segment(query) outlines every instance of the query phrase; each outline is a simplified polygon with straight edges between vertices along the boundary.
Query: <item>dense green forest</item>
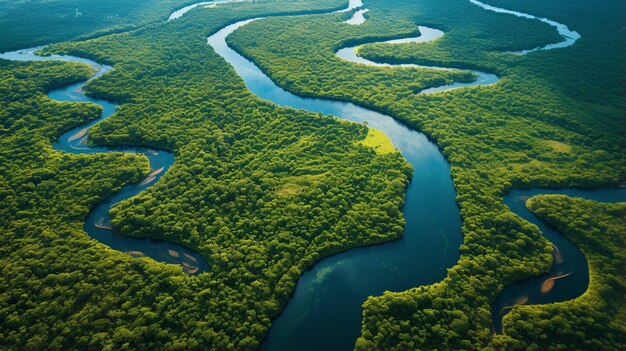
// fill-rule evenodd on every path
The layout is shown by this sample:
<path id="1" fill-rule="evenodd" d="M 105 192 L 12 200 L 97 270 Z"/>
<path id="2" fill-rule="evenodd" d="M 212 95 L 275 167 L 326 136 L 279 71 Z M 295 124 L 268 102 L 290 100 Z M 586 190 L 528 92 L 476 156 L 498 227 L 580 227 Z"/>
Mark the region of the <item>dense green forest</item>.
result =
<path id="1" fill-rule="evenodd" d="M 590 282 L 588 290 L 581 296 L 573 300 L 560 303 L 531 306 L 517 306 L 507 317 L 507 327 L 505 333 L 519 342 L 511 345 L 510 349 L 529 350 L 626 350 L 626 265 L 626 203 L 606 204 L 581 199 L 555 195 L 544 195 L 531 198 L 526 205 L 537 215 L 555 227 L 577 245 L 585 255 L 588 261 L 590 273 Z"/>
<path id="2" fill-rule="evenodd" d="M 382 152 L 369 146 L 386 144 L 366 139 L 368 127 L 293 109 L 281 108 L 253 97 L 235 73 L 206 43 L 206 34 L 234 20 L 279 11 L 314 11 L 341 6 L 338 1 L 294 1 L 277 6 L 271 2 L 216 8 L 187 15 L 185 19 L 79 43 L 57 45 L 50 49 L 69 51 L 115 65 L 115 70 L 88 84 L 87 93 L 122 102 L 119 112 L 90 131 L 90 142 L 102 145 L 143 145 L 169 149 L 176 153 L 176 162 L 157 184 L 112 210 L 114 226 L 127 235 L 165 239 L 186 245 L 202 254 L 210 264 L 210 273 L 187 277 L 180 268 L 110 250 L 88 237 L 80 228 L 89 208 L 123 185 L 147 173 L 147 161 L 143 157 L 120 154 L 81 156 L 68 155 L 51 150 L 51 143 L 61 132 L 98 116 L 98 108 L 85 104 L 56 103 L 45 97 L 44 90 L 87 77 L 86 66 L 54 63 L 20 64 L 2 62 L 2 169 L 1 178 L 2 212 L 2 268 L 0 303 L 0 348 L 23 349 L 233 349 L 257 349 L 272 320 L 289 298 L 301 273 L 320 258 L 349 248 L 393 239 L 401 236 L 404 222 L 401 211 L 411 169 L 398 152 Z"/>
<path id="3" fill-rule="evenodd" d="M 52 150 L 51 142 L 63 131 L 98 117 L 101 111 L 96 106 L 83 104 L 58 104 L 47 98 L 43 91 L 85 79 L 94 73 L 85 65 L 53 63 L 17 64 L 0 60 L 0 163 L 0 229 L 0 251 L 2 274 L 0 280 L 0 317 L 2 324 L 0 335 L 0 347 L 27 350 L 64 349 L 73 345 L 104 345 L 113 333 L 115 321 L 104 320 L 106 313 L 119 314 L 121 306 L 137 293 L 146 290 L 143 283 L 153 284 L 176 272 L 156 271 L 152 274 L 139 274 L 147 266 L 90 239 L 81 229 L 90 208 L 128 182 L 137 180 L 147 171 L 148 161 L 134 155 L 112 154 L 81 156 L 65 154 Z M 101 317 L 96 317 L 92 311 L 100 310 Z M 97 333 L 109 331 L 107 338 Z M 134 318 L 124 321 L 130 324 Z"/>
<path id="4" fill-rule="evenodd" d="M 22 49 L 39 45 L 44 45 L 57 42 L 97 36 L 139 27 L 152 22 L 165 20 L 173 10 L 181 7 L 191 1 L 187 0 L 145 0 L 139 1 L 117 0 L 100 1 L 86 0 L 0 0 L 0 52 Z"/>
<path id="5" fill-rule="evenodd" d="M 115 70 L 85 86 L 88 94 L 120 102 L 118 113 L 91 129 L 89 142 L 100 145 L 139 145 L 172 150 L 177 161 L 158 183 L 112 210 L 113 226 L 125 235 L 162 239 L 180 243 L 202 254 L 210 264 L 209 273 L 188 277 L 179 267 L 117 252 L 88 237 L 81 227 L 89 209 L 117 190 L 148 173 L 148 161 L 142 156 L 114 153 L 77 156 L 54 151 L 51 144 L 64 131 L 98 117 L 100 108 L 90 104 L 57 103 L 45 97 L 45 91 L 86 79 L 92 71 L 85 65 L 49 62 L 11 63 L 0 60 L 0 253 L 0 348 L 17 350 L 68 349 L 174 349 L 255 350 L 288 299 L 302 273 L 321 258 L 354 247 L 392 240 L 403 234 L 403 196 L 412 170 L 382 137 L 362 126 L 261 101 L 249 92 L 232 68 L 206 44 L 206 37 L 230 23 L 263 15 L 312 13 L 345 7 L 345 0 L 266 0 L 193 10 L 178 21 L 164 22 L 171 10 L 189 1 L 160 0 L 99 3 L 85 0 L 51 1 L 52 11 L 33 1 L 11 3 L 0 0 L 0 51 L 113 32 L 91 40 L 51 45 L 46 53 L 67 53 L 114 65 Z M 231 45 L 255 62 L 283 87 L 303 95 L 347 100 L 385 112 L 432 137 L 450 162 L 463 222 L 462 258 L 441 283 L 369 298 L 364 304 L 362 334 L 356 349 L 520 349 L 623 348 L 624 207 L 545 195 L 533 199 L 528 206 L 577 243 L 590 261 L 590 291 L 574 301 L 549 305 L 516 307 L 504 320 L 504 335 L 492 335 L 490 305 L 505 285 L 549 270 L 552 248 L 536 227 L 512 214 L 501 198 L 512 187 L 551 186 L 586 187 L 616 185 L 626 179 L 625 53 L 612 34 L 622 33 L 624 8 L 619 0 L 608 0 L 592 6 L 585 0 L 488 0 L 492 4 L 559 20 L 581 33 L 582 39 L 571 48 L 518 56 L 507 53 L 561 40 L 552 27 L 539 22 L 486 11 L 464 0 L 365 0 L 368 21 L 358 27 L 344 24 L 350 13 L 264 19 L 247 25 L 228 38 Z M 473 78 L 469 72 L 367 67 L 342 61 L 334 53 L 343 46 L 417 34 L 419 24 L 446 31 L 444 38 L 428 44 L 364 45 L 359 54 L 378 62 L 439 64 L 460 68 L 478 68 L 503 77 L 498 84 L 429 95 L 417 94 L 424 88 Z"/>
<path id="6" fill-rule="evenodd" d="M 513 187 L 548 186 L 573 186 L 586 187 L 621 183 L 626 173 L 624 110 L 626 106 L 623 84 L 623 51 L 606 32 L 619 33 L 621 7 L 619 1 L 610 1 L 592 9 L 598 16 L 588 17 L 587 2 L 544 1 L 539 8 L 525 0 L 517 9 L 565 22 L 582 34 L 583 39 L 571 48 L 518 56 L 507 52 L 536 47 L 561 40 L 553 28 L 540 22 L 486 11 L 463 0 L 443 1 L 367 1 L 368 21 L 356 28 L 339 22 L 347 15 L 332 15 L 303 18 L 274 18 L 254 22 L 233 33 L 228 40 L 238 51 L 254 61 L 282 86 L 301 94 L 348 100 L 383 111 L 426 133 L 440 146 L 452 165 L 452 173 L 463 218 L 464 243 L 461 248 L 462 257 L 443 282 L 434 285 L 372 298 L 365 303 L 362 334 L 356 349 L 411 349 L 415 348 L 468 349 L 514 345 L 520 334 L 492 337 L 490 304 L 507 284 L 547 271 L 551 263 L 551 248 L 536 228 L 513 214 L 502 203 L 502 196 Z M 469 88 L 433 95 L 417 95 L 421 81 L 395 85 L 398 75 L 416 76 L 429 74 L 422 70 L 365 67 L 342 61 L 333 54 L 336 50 L 349 44 L 370 42 L 373 37 L 396 37 L 403 28 L 407 36 L 415 33 L 415 25 L 427 25 L 447 32 L 442 39 L 428 44 L 366 45 L 358 51 L 367 58 L 382 62 L 441 64 L 450 67 L 469 67 L 494 72 L 503 78 L 494 86 Z M 366 68 L 371 79 L 358 80 Z M 566 4 L 572 11 L 560 11 Z"/>

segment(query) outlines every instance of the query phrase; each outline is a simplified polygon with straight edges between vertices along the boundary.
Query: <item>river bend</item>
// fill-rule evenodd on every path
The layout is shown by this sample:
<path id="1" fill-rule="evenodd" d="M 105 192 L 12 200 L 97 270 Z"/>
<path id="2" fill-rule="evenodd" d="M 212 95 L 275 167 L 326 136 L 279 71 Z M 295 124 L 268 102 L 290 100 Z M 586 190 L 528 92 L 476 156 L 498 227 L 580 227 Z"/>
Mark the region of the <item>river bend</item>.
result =
<path id="1" fill-rule="evenodd" d="M 200 255 L 180 245 L 167 241 L 127 237 L 112 230 L 109 209 L 119 203 L 136 195 L 157 182 L 167 171 L 174 162 L 174 154 L 161 150 L 142 148 L 118 148 L 97 146 L 93 147 L 87 143 L 89 128 L 114 114 L 118 105 L 110 101 L 90 97 L 84 94 L 83 89 L 88 82 L 101 76 L 114 68 L 86 59 L 72 56 L 56 55 L 42 57 L 35 54 L 41 47 L 0 54 L 0 58 L 16 61 L 55 61 L 78 62 L 87 64 L 94 68 L 96 73 L 87 81 L 74 84 L 48 92 L 48 97 L 59 102 L 79 102 L 96 104 L 101 106 L 103 110 L 99 118 L 87 124 L 63 133 L 54 145 L 54 149 L 75 154 L 90 154 L 95 153 L 118 152 L 141 154 L 146 156 L 150 162 L 150 172 L 148 176 L 138 183 L 127 185 L 121 190 L 97 205 L 91 210 L 87 217 L 83 228 L 88 235 L 113 249 L 128 253 L 134 257 L 141 257 L 146 256 L 161 262 L 180 265 L 186 274 L 198 274 L 209 269 L 205 259 Z"/>
<path id="2" fill-rule="evenodd" d="M 564 40 L 560 42 L 546 45 L 546 46 L 523 50 L 522 50 L 517 53 L 524 55 L 535 52 L 568 47 L 574 44 L 581 36 L 578 32 L 571 30 L 567 25 L 545 18 L 538 17 L 525 13 L 500 8 L 486 4 L 477 0 L 468 0 L 473 4 L 486 10 L 498 13 L 508 14 L 523 18 L 538 20 L 547 24 L 555 28 Z"/>
<path id="3" fill-rule="evenodd" d="M 300 97 L 279 87 L 253 63 L 227 46 L 226 37 L 240 27 L 258 19 L 249 19 L 229 25 L 208 38 L 208 44 L 234 68 L 254 94 L 282 106 L 288 106 L 331 115 L 357 123 L 367 122 L 370 127 L 383 131 L 414 168 L 414 174 L 408 187 L 404 213 L 406 220 L 405 232 L 401 239 L 387 244 L 355 249 L 321 260 L 300 278 L 294 295 L 285 309 L 274 323 L 262 348 L 268 350 L 296 349 L 301 350 L 351 350 L 360 332 L 361 304 L 369 295 L 381 295 L 385 290 L 399 291 L 439 281 L 445 277 L 446 270 L 458 261 L 461 242 L 461 220 L 450 175 L 450 166 L 437 147 L 423 134 L 408 128 L 387 115 L 346 102 Z M 141 182 L 128 186 L 94 208 L 86 219 L 85 230 L 89 235 L 111 247 L 138 256 L 145 255 L 164 262 L 178 264 L 189 274 L 205 271 L 208 265 L 201 256 L 181 246 L 168 242 L 124 237 L 109 230 L 108 208 L 154 184 L 174 162 L 173 154 L 160 150 L 125 148 L 91 147 L 86 142 L 88 128 L 113 114 L 117 104 L 88 97 L 81 92 L 84 82 L 49 92 L 49 97 L 58 101 L 92 102 L 101 105 L 104 110 L 100 119 L 63 134 L 55 145 L 56 149 L 72 153 L 127 152 L 145 154 L 150 161 L 151 174 Z M 603 201 L 626 201 L 626 189 L 597 191 L 531 189 L 512 191 L 503 199 L 513 212 L 538 225 L 545 235 L 557 247 L 555 265 L 549 274 L 507 287 L 494 304 L 494 325 L 499 329 L 500 311 L 517 302 L 536 303 L 560 301 L 578 296 L 586 289 L 588 282 L 586 260 L 575 246 L 536 218 L 525 207 L 525 198 L 536 194 L 557 193 Z M 487 10 L 540 20 L 554 26 L 564 38 L 564 42 L 520 52 L 527 53 L 572 45 L 580 36 L 559 23 L 525 14 L 493 7 L 474 0 L 469 1 Z M 38 60 L 58 60 L 87 63 L 99 69 L 92 80 L 112 69 L 89 60 L 68 56 L 41 57 L 34 54 L 36 48 L 1 54 L 0 58 L 25 61 Z M 427 94 L 469 86 L 495 83 L 499 79 L 495 75 L 474 71 L 480 77 L 473 83 L 456 83 L 423 91 Z M 444 34 L 436 29 L 420 27 L 421 36 L 386 42 L 390 44 L 406 42 L 427 42 Z M 349 61 L 376 66 L 384 65 L 363 59 L 356 54 L 356 46 L 338 50 L 337 55 Z M 238 2 L 243 0 L 227 0 L 208 3 L 197 3 L 178 10 L 170 16 L 170 20 L 179 18 L 195 7 L 217 3 Z M 361 0 L 350 0 L 350 7 L 338 12 L 363 11 Z M 548 291 L 541 291 L 545 281 L 568 274 L 566 278 L 558 279 Z M 452 68 L 410 65 L 416 68 L 447 69 Z"/>
<path id="4" fill-rule="evenodd" d="M 337 56 L 347 61 L 360 64 L 376 67 L 399 67 L 423 69 L 428 69 L 444 71 L 462 71 L 457 69 L 438 66 L 431 66 L 412 64 L 393 64 L 379 63 L 363 58 L 358 55 L 358 50 L 359 46 L 344 47 L 336 52 Z M 419 94 L 431 94 L 466 87 L 482 85 L 489 85 L 499 82 L 499 77 L 494 74 L 476 70 L 467 69 L 477 77 L 473 82 L 466 83 L 456 82 L 435 87 L 425 89 L 419 92 Z M 386 44 L 419 43 L 424 43 L 433 41 L 443 37 L 444 33 L 439 30 L 423 26 L 418 26 L 421 35 L 417 37 L 410 37 L 379 42 L 371 42 L 367 44 L 379 43 Z"/>
<path id="5" fill-rule="evenodd" d="M 293 297 L 274 323 L 262 347 L 263 350 L 351 350 L 360 332 L 361 304 L 370 295 L 380 295 L 386 290 L 399 291 L 439 281 L 445 277 L 446 269 L 458 261 L 458 248 L 462 242 L 460 214 L 455 202 L 455 192 L 451 182 L 449 165 L 436 146 L 421 133 L 406 127 L 389 116 L 346 102 L 300 97 L 279 87 L 253 63 L 229 47 L 226 42 L 227 36 L 242 26 L 263 18 L 254 18 L 228 25 L 208 38 L 207 43 L 233 67 L 243 80 L 250 91 L 259 97 L 281 105 L 327 114 L 358 123 L 367 122 L 370 127 L 383 131 L 414 168 L 414 175 L 408 188 L 404 213 L 407 221 L 402 239 L 386 244 L 352 250 L 321 260 L 300 278 Z M 583 291 L 570 290 L 563 282 L 572 281 L 574 285 L 587 287 L 588 273 L 584 267 L 563 274 L 561 266 L 555 266 L 549 274 L 508 287 L 494 304 L 493 327 L 499 331 L 502 315 L 497 305 L 526 298 L 525 303 L 543 303 L 547 301 L 560 301 L 580 295 Z M 565 238 L 555 236 L 544 223 L 533 219 L 526 208 L 512 205 L 519 202 L 520 192 L 577 194 L 597 198 L 616 195 L 613 190 L 602 192 L 582 192 L 575 190 L 533 190 L 513 191 L 504 198 L 514 212 L 538 225 L 548 239 L 558 242 L 560 263 L 586 267 L 586 261 L 578 249 Z M 441 37 L 443 32 L 427 27 L 419 27 L 421 36 L 386 42 L 392 44 L 407 42 L 427 42 Z M 348 61 L 375 66 L 408 66 L 380 64 L 358 57 L 355 46 L 338 50 L 337 55 Z M 497 82 L 498 76 L 474 72 L 480 79 L 462 86 L 486 85 Z M 532 297 L 543 284 L 537 285 L 535 281 L 543 282 L 552 278 L 552 287 L 539 298 Z M 461 82 L 421 92 L 432 93 L 460 88 Z M 452 70 L 452 68 L 408 65 L 417 68 Z M 571 293 L 566 296 L 562 294 L 565 289 Z M 561 46 L 548 46 L 546 50 L 556 48 Z"/>

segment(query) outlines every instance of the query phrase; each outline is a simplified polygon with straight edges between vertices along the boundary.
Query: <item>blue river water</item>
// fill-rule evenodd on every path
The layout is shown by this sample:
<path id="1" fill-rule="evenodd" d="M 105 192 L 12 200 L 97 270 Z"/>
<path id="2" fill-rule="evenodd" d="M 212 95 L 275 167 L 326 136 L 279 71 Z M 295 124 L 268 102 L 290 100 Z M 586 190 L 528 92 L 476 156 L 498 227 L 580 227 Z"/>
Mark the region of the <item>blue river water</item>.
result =
<path id="1" fill-rule="evenodd" d="M 345 350 L 353 348 L 355 339 L 360 335 L 361 305 L 368 296 L 382 294 L 385 290 L 400 291 L 417 286 L 437 282 L 444 278 L 448 268 L 455 264 L 459 257 L 459 247 L 462 242 L 460 213 L 455 200 L 456 194 L 451 180 L 449 164 L 436 146 L 424 134 L 406 127 L 389 116 L 351 103 L 320 99 L 300 97 L 279 87 L 253 63 L 230 48 L 226 42 L 226 37 L 240 27 L 258 19 L 250 19 L 231 24 L 208 38 L 208 44 L 234 68 L 244 81 L 249 90 L 259 97 L 273 102 L 278 105 L 303 109 L 359 123 L 367 122 L 368 126 L 384 132 L 413 167 L 414 173 L 408 188 L 404 212 L 406 223 L 403 239 L 386 244 L 351 250 L 325 259 L 303 274 L 298 283 L 295 293 L 279 317 L 275 320 L 262 349 L 267 350 Z M 477 80 L 472 86 L 483 83 Z"/>
<path id="2" fill-rule="evenodd" d="M 555 246 L 554 263 L 549 273 L 507 286 L 492 306 L 494 330 L 499 333 L 502 331 L 502 317 L 509 312 L 511 306 L 518 304 L 542 304 L 568 300 L 582 295 L 586 290 L 589 284 L 589 277 L 587 260 L 581 251 L 575 245 L 556 230 L 534 215 L 526 206 L 526 200 L 533 196 L 541 194 L 559 194 L 596 201 L 613 203 L 626 201 L 626 188 L 590 190 L 572 189 L 514 189 L 504 197 L 504 202 L 512 211 L 531 223 L 537 225 L 547 239 Z M 546 280 L 556 278 L 553 287 L 544 285 Z"/>
<path id="3" fill-rule="evenodd" d="M 359 46 L 344 47 L 336 52 L 337 56 L 347 61 L 355 63 L 362 64 L 374 67 L 398 67 L 426 69 L 445 71 L 462 71 L 457 69 L 437 66 L 431 66 L 412 64 L 397 64 L 377 63 L 359 56 L 358 51 Z M 425 89 L 419 92 L 419 94 L 430 94 L 457 89 L 465 87 L 484 85 L 489 85 L 497 83 L 500 79 L 498 76 L 492 73 L 469 69 L 477 78 L 471 82 L 455 82 Z M 439 30 L 423 26 L 418 26 L 421 35 L 417 37 L 409 37 L 379 42 L 385 44 L 420 43 L 430 42 L 443 37 L 444 33 Z"/>
<path id="4" fill-rule="evenodd" d="M 414 173 L 408 188 L 404 213 L 406 220 L 404 236 L 399 240 L 387 244 L 355 249 L 324 259 L 303 274 L 289 303 L 274 323 L 267 338 L 262 346 L 263 350 L 349 350 L 360 333 L 361 307 L 367 296 L 382 294 L 385 290 L 399 291 L 439 281 L 445 277 L 448 268 L 457 262 L 462 241 L 460 215 L 450 174 L 450 166 L 437 147 L 421 133 L 408 128 L 391 117 L 350 103 L 296 96 L 279 87 L 255 65 L 228 47 L 225 38 L 240 27 L 257 19 L 251 19 L 229 25 L 208 38 L 208 44 L 234 68 L 254 94 L 277 104 L 331 115 L 357 123 L 367 122 L 370 127 L 383 131 L 413 167 Z M 140 256 L 145 255 L 164 262 L 178 264 L 189 274 L 200 273 L 208 268 L 205 260 L 199 255 L 181 246 L 169 242 L 130 238 L 117 234 L 109 228 L 108 209 L 120 201 L 131 197 L 158 181 L 174 162 L 174 156 L 166 151 L 135 148 L 120 149 L 104 147 L 92 147 L 86 144 L 87 129 L 115 112 L 116 105 L 111 102 L 91 98 L 82 94 L 83 83 L 50 92 L 48 96 L 59 101 L 91 102 L 103 106 L 104 111 L 100 119 L 63 134 L 55 145 L 57 149 L 72 153 L 123 152 L 141 153 L 148 157 L 153 173 L 141 182 L 129 185 L 93 209 L 86 220 L 85 229 L 88 234 L 112 248 Z M 573 244 L 532 215 L 525 207 L 525 199 L 535 194 L 560 193 L 603 201 L 626 201 L 626 189 L 594 191 L 532 189 L 511 191 L 503 200 L 513 212 L 536 224 L 558 249 L 558 258 L 550 274 L 508 286 L 493 305 L 495 330 L 500 331 L 502 311 L 517 303 L 543 303 L 573 298 L 583 293 L 588 284 L 588 271 L 585 258 Z M 92 80 L 112 69 L 88 60 L 68 56 L 38 57 L 33 49 L 3 54 L 0 58 L 23 60 L 59 60 L 83 62 L 99 68 Z M 426 41 L 444 33 L 421 26 L 422 37 L 404 40 Z M 549 291 L 541 292 L 545 279 L 571 274 L 557 280 Z M 479 80 L 465 85 L 483 85 L 497 82 L 498 77 L 492 76 L 485 80 L 478 74 Z M 350 7 L 342 12 L 357 10 L 362 6 L 361 0 L 350 0 Z M 423 93 L 433 93 L 461 87 L 453 84 Z M 179 18 L 186 12 L 198 6 L 192 6 L 171 19 Z M 345 54 L 349 55 L 355 48 L 346 48 Z"/>
<path id="5" fill-rule="evenodd" d="M 578 32 L 571 30 L 567 25 L 545 18 L 537 17 L 529 14 L 497 7 L 486 4 L 477 0 L 469 0 L 471 3 L 484 9 L 493 12 L 511 15 L 518 17 L 536 20 L 543 22 L 555 28 L 559 34 L 563 39 L 561 42 L 549 44 L 544 46 L 531 49 L 521 50 L 517 53 L 524 55 L 535 52 L 569 47 L 582 37 Z"/>
<path id="6" fill-rule="evenodd" d="M 63 133 L 54 145 L 54 149 L 75 154 L 85 154 L 111 152 L 142 154 L 146 156 L 150 162 L 151 172 L 146 178 L 137 183 L 128 185 L 104 201 L 96 205 L 89 213 L 83 229 L 93 238 L 113 249 L 128 253 L 134 257 L 141 257 L 146 256 L 161 262 L 180 265 L 186 274 L 196 274 L 206 271 L 208 267 L 206 260 L 200 255 L 180 245 L 166 241 L 128 237 L 115 232 L 111 227 L 109 209 L 122 201 L 132 197 L 154 184 L 163 176 L 174 162 L 174 155 L 167 151 L 142 148 L 131 148 L 93 147 L 87 143 L 89 128 L 114 114 L 118 105 L 109 101 L 90 97 L 84 94 L 83 88 L 86 83 L 103 75 L 113 69 L 109 66 L 101 65 L 91 60 L 70 56 L 63 56 L 57 55 L 42 57 L 35 54 L 39 47 L 0 54 L 0 58 L 18 61 L 57 61 L 78 62 L 90 65 L 94 70 L 94 75 L 87 81 L 74 84 L 48 92 L 48 96 L 54 100 L 62 102 L 73 102 L 92 103 L 102 106 L 101 117 L 87 124 Z"/>
<path id="7" fill-rule="evenodd" d="M 255 18 L 231 24 L 208 38 L 208 44 L 235 69 L 251 92 L 278 105 L 304 109 L 331 115 L 354 122 L 363 123 L 388 135 L 395 146 L 413 167 L 414 173 L 407 192 L 404 214 L 407 221 L 403 238 L 391 243 L 352 250 L 324 259 L 302 275 L 298 283 L 295 293 L 279 317 L 275 320 L 261 350 L 348 350 L 354 348 L 354 342 L 360 334 L 361 305 L 369 295 L 380 295 L 385 291 L 399 291 L 439 281 L 445 277 L 448 268 L 458 261 L 462 239 L 460 231 L 461 221 L 450 176 L 450 167 L 438 148 L 421 133 L 410 129 L 386 115 L 346 102 L 301 97 L 282 89 L 254 64 L 229 47 L 226 41 L 227 36 L 242 26 L 263 18 Z M 511 191 L 504 199 L 513 212 L 537 225 L 559 250 L 559 263 L 546 275 L 515 284 L 507 288 L 493 305 L 493 326 L 495 331 L 500 331 L 503 308 L 525 299 L 525 303 L 542 303 L 567 300 L 582 294 L 588 285 L 588 271 L 585 258 L 573 244 L 537 219 L 526 209 L 523 197 L 545 193 L 561 193 L 601 200 L 620 199 L 621 190 L 592 191 L 531 189 Z M 470 83 L 454 83 L 420 92 L 430 94 L 470 86 L 494 84 L 500 79 L 492 74 L 474 71 L 479 79 Z M 439 30 L 419 26 L 422 36 L 389 41 L 388 44 L 431 41 L 443 35 Z M 340 49 L 336 55 L 348 61 L 375 66 L 390 66 L 369 61 L 357 56 L 355 47 Z M 568 273 L 568 276 L 558 279 L 550 291 L 540 292 L 543 281 Z M 418 68 L 451 69 L 443 67 L 428 67 L 416 65 L 398 65 Z M 572 267 L 570 271 L 561 273 L 568 265 Z"/>

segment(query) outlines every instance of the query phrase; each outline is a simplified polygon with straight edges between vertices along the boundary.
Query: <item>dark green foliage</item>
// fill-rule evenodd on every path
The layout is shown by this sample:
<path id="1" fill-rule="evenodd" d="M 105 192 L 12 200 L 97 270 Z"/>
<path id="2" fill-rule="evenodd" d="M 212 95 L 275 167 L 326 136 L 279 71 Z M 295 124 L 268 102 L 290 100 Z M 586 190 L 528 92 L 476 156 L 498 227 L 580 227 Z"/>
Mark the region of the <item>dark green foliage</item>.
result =
<path id="1" fill-rule="evenodd" d="M 416 348 L 465 349 L 486 348 L 492 344 L 490 304 L 506 284 L 545 272 L 550 266 L 550 247 L 538 230 L 511 213 L 501 202 L 502 195 L 511 187 L 550 186 L 592 186 L 620 183 L 626 173 L 624 110 L 626 106 L 622 87 L 623 49 L 614 43 L 619 24 L 618 1 L 604 2 L 603 6 L 591 7 L 585 2 L 544 2 L 539 14 L 564 22 L 584 36 L 571 48 L 520 56 L 502 52 L 536 47 L 561 40 L 553 28 L 539 22 L 486 11 L 464 0 L 434 1 L 367 1 L 369 20 L 357 28 L 340 22 L 347 15 L 332 15 L 301 18 L 276 18 L 250 23 L 228 38 L 231 44 L 261 67 L 282 86 L 300 94 L 347 100 L 383 111 L 423 131 L 436 141 L 450 161 L 462 215 L 465 241 L 461 248 L 462 257 L 443 282 L 431 286 L 369 299 L 364 306 L 363 334 L 356 349 L 412 349 Z M 487 87 L 478 87 L 431 95 L 416 95 L 415 90 L 433 83 L 420 80 L 432 74 L 442 77 L 442 72 L 366 67 L 344 62 L 334 56 L 334 51 L 348 43 L 368 41 L 373 37 L 393 37 L 403 33 L 413 36 L 418 24 L 445 30 L 446 34 L 441 40 L 428 44 L 366 45 L 359 53 L 375 61 L 439 64 L 455 67 L 471 67 L 496 72 L 503 78 L 500 83 Z M 525 2 L 517 8 L 533 14 L 534 3 Z M 577 8 L 561 18 L 561 5 Z M 617 73 L 606 67 L 616 67 Z"/>
<path id="2" fill-rule="evenodd" d="M 577 245 L 585 255 L 589 263 L 590 283 L 588 290 L 581 296 L 571 301 L 553 304 L 530 306 L 516 306 L 506 318 L 505 335 L 499 336 L 497 341 L 508 349 L 533 350 L 626 350 L 626 265 L 626 203 L 614 204 L 606 204 L 575 198 L 554 195 L 533 197 L 528 202 L 529 209 L 555 227 Z"/>
<path id="3" fill-rule="evenodd" d="M 340 4 L 335 0 L 322 2 L 256 3 L 194 11 L 181 20 L 83 42 L 50 47 L 114 64 L 116 69 L 85 87 L 89 93 L 122 102 L 119 112 L 91 130 L 90 141 L 102 145 L 143 145 L 170 149 L 176 153 L 176 162 L 157 184 L 112 210 L 114 226 L 127 235 L 157 238 L 181 243 L 201 253 L 209 262 L 211 272 L 189 277 L 177 267 L 114 252 L 88 238 L 80 229 L 88 208 L 125 182 L 136 180 L 147 164 L 142 157 L 114 154 L 83 157 L 64 155 L 50 150 L 50 142 L 63 128 L 58 127 L 39 143 L 51 155 L 50 186 L 55 188 L 37 201 L 50 213 L 29 206 L 27 199 L 38 199 L 39 186 L 17 187 L 20 172 L 37 174 L 38 164 L 26 169 L 7 168 L 1 182 L 8 203 L 2 237 L 3 263 L 0 302 L 0 348 L 29 349 L 185 349 L 245 350 L 257 348 L 272 320 L 285 304 L 302 272 L 321 258 L 350 248 L 399 238 L 404 224 L 401 211 L 405 189 L 412 170 L 398 153 L 382 155 L 358 143 L 367 135 L 367 127 L 324 116 L 278 107 L 253 96 L 231 68 L 206 44 L 206 35 L 235 20 L 280 11 L 333 8 Z M 44 97 L 40 83 L 35 91 L 19 90 L 15 94 L 26 102 L 3 101 L 15 111 L 2 116 L 5 128 L 20 116 L 20 107 L 40 113 L 42 100 L 55 109 L 97 111 L 90 105 L 55 104 Z M 42 69 L 60 64 L 40 63 L 23 72 L 9 65 L 6 74 L 20 75 L 30 83 Z M 23 165 L 29 156 L 17 152 L 22 143 L 2 148 L 7 160 Z M 110 160 L 106 173 L 111 179 L 99 180 L 104 168 L 103 160 Z M 34 246 L 48 236 L 56 238 Z"/>
<path id="4" fill-rule="evenodd" d="M 110 0 L 104 1 L 82 0 L 0 0 L 0 52 L 15 50 L 67 40 L 80 38 L 91 37 L 136 28 L 156 20 L 165 20 L 173 10 L 181 7 L 190 2 L 186 0 Z"/>

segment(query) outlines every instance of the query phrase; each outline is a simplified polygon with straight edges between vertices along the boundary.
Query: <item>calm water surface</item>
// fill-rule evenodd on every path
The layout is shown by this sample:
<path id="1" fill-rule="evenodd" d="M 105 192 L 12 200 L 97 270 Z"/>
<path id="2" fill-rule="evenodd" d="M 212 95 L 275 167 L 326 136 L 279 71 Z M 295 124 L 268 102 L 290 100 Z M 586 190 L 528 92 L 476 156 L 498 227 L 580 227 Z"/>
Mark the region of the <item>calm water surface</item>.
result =
<path id="1" fill-rule="evenodd" d="M 519 304 L 541 304 L 568 300 L 579 296 L 585 292 L 589 284 L 588 266 L 585 256 L 576 246 L 559 232 L 537 217 L 526 207 L 526 200 L 533 196 L 541 194 L 559 194 L 603 202 L 626 202 L 626 189 L 587 190 L 567 189 L 536 189 L 512 190 L 504 199 L 504 203 L 514 212 L 526 220 L 538 226 L 545 236 L 558 250 L 555 256 L 555 263 L 548 274 L 537 277 L 506 287 L 492 306 L 494 328 L 499 334 L 502 330 L 502 317 L 510 311 L 510 307 Z M 548 291 L 542 291 L 542 286 L 547 279 L 564 275 L 568 276 L 554 281 L 554 286 Z"/>
<path id="2" fill-rule="evenodd" d="M 428 69 L 447 71 L 460 71 L 457 69 L 438 66 L 431 66 L 412 64 L 390 64 L 374 62 L 370 60 L 360 57 L 357 53 L 359 46 L 352 46 L 340 49 L 336 53 L 337 56 L 347 61 L 377 67 L 402 67 Z M 496 74 L 467 69 L 477 77 L 473 82 L 464 83 L 460 82 L 455 82 L 422 90 L 419 94 L 431 94 L 466 87 L 481 85 L 490 85 L 498 82 L 499 78 Z M 434 41 L 444 36 L 444 32 L 439 30 L 423 26 L 418 26 L 421 35 L 417 37 L 410 37 L 384 41 L 378 43 L 391 44 L 414 43 L 422 43 Z"/>
<path id="3" fill-rule="evenodd" d="M 404 214 L 407 221 L 403 238 L 392 243 L 350 250 L 323 260 L 302 275 L 298 283 L 295 293 L 285 309 L 274 323 L 261 349 L 268 350 L 347 350 L 353 348 L 355 339 L 360 335 L 362 304 L 369 295 L 381 295 L 385 290 L 400 291 L 421 285 L 437 282 L 444 278 L 448 268 L 457 262 L 462 239 L 460 230 L 461 222 L 451 178 L 449 165 L 436 146 L 421 133 L 406 127 L 389 116 L 349 103 L 300 97 L 286 91 L 275 84 L 255 65 L 228 47 L 224 38 L 253 19 L 239 22 L 228 26 L 208 38 L 208 42 L 218 54 L 231 64 L 254 94 L 282 106 L 288 106 L 331 115 L 358 123 L 367 122 L 370 127 L 380 130 L 387 134 L 414 169 L 414 175 L 408 188 Z"/>
<path id="4" fill-rule="evenodd" d="M 508 14 L 523 18 L 539 20 L 540 21 L 553 26 L 562 37 L 563 41 L 536 48 L 525 50 L 521 50 L 519 53 L 523 55 L 539 51 L 543 51 L 568 47 L 574 44 L 581 36 L 579 33 L 570 29 L 564 24 L 545 18 L 538 17 L 525 13 L 500 8 L 486 4 L 477 0 L 470 0 L 471 3 L 480 7 L 486 10 L 498 13 Z"/>

